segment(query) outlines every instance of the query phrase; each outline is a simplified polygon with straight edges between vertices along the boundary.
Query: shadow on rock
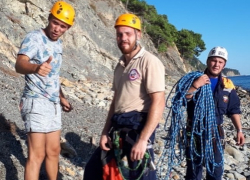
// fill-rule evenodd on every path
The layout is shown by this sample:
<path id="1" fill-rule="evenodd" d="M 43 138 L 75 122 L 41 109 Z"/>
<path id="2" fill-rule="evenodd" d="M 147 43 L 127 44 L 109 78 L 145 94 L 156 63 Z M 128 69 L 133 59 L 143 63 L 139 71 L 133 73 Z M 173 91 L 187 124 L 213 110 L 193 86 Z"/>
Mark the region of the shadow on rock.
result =
<path id="1" fill-rule="evenodd" d="M 75 133 L 74 132 L 70 132 L 65 135 L 65 140 L 61 139 L 61 150 L 62 148 L 61 154 L 65 157 L 66 157 L 70 158 L 71 162 L 76 165 L 82 167 L 84 167 L 86 162 L 87 162 L 93 152 L 96 148 L 96 146 L 91 143 L 88 143 L 81 141 L 81 137 Z M 64 146 L 63 144 L 62 142 L 64 142 Z"/>
<path id="2" fill-rule="evenodd" d="M 1 161 L 0 168 L 0 177 L 4 177 L 4 173 L 5 175 L 5 179 L 8 180 L 18 180 L 18 174 L 20 174 L 19 170 L 17 169 L 19 162 L 24 168 L 26 160 L 26 159 L 23 153 L 23 151 L 19 138 L 24 138 L 25 134 L 25 133 L 20 130 L 16 125 L 15 123 L 11 122 L 5 118 L 1 113 L 0 116 L 0 163 Z"/>
<path id="3" fill-rule="evenodd" d="M 45 164 L 45 160 L 42 164 L 39 176 L 39 180 L 49 180 L 46 173 Z M 57 180 L 63 180 L 63 176 L 58 170 L 58 173 Z"/>
<path id="4" fill-rule="evenodd" d="M 26 158 L 24 155 L 23 149 L 20 139 L 25 140 L 26 144 L 24 145 L 23 146 L 27 146 L 27 136 L 25 131 L 21 130 L 17 127 L 15 123 L 8 120 L 1 114 L 0 115 L 0 179 L 3 180 L 18 180 L 24 176 L 24 171 L 26 162 Z M 39 179 L 46 180 L 47 180 L 47 177 L 44 164 L 43 164 L 40 172 Z M 58 180 L 62 180 L 62 176 L 59 172 L 58 176 Z M 19 166 L 21 165 L 22 167 Z"/>

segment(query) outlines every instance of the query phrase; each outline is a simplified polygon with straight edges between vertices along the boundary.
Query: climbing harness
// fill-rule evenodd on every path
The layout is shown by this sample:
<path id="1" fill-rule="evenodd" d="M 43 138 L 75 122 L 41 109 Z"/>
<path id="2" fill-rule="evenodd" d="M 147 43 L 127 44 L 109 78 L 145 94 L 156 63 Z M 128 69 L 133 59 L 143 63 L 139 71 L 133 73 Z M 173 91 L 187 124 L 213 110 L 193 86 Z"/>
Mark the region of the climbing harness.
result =
<path id="1" fill-rule="evenodd" d="M 147 169 L 149 164 L 148 164 L 151 160 L 150 154 L 147 151 L 145 152 L 143 160 L 139 160 L 137 165 L 135 166 L 137 167 L 131 168 L 129 167 L 128 162 L 126 155 L 127 154 L 123 154 L 123 145 L 122 140 L 120 136 L 120 132 L 122 131 L 126 133 L 126 137 L 125 140 L 132 145 L 135 143 L 128 135 L 128 132 L 132 130 L 127 128 L 123 128 L 119 130 L 113 132 L 113 141 L 114 151 L 115 157 L 120 174 L 122 176 L 123 180 L 125 180 L 129 179 L 129 172 L 138 170 L 141 165 L 142 169 L 140 173 L 136 179 L 132 179 L 135 180 L 139 180 L 145 172 Z M 152 146 L 150 143 L 147 147 L 147 149 L 152 148 Z"/>
<path id="2" fill-rule="evenodd" d="M 166 108 L 169 108 L 169 110 L 164 127 L 164 130 L 169 132 L 168 133 L 165 139 L 164 149 L 161 155 L 157 164 L 157 167 L 159 171 L 158 174 L 162 175 L 164 172 L 164 166 L 167 158 L 168 164 L 167 171 L 164 179 L 167 180 L 170 176 L 171 171 L 173 167 L 180 164 L 184 160 L 186 147 L 189 146 L 190 152 L 190 157 L 193 167 L 199 166 L 204 164 L 209 174 L 213 176 L 213 174 L 215 167 L 223 166 L 224 159 L 223 158 L 223 149 L 221 143 L 220 138 L 217 127 L 215 112 L 215 107 L 214 103 L 213 96 L 210 84 L 205 85 L 199 88 L 191 94 L 193 95 L 192 99 L 195 104 L 194 112 L 194 116 L 192 122 L 191 132 L 187 132 L 186 128 L 187 124 L 187 104 L 189 100 L 186 97 L 187 93 L 189 89 L 192 85 L 193 81 L 204 74 L 198 71 L 189 73 L 181 78 L 173 87 L 166 101 L 166 106 L 169 99 L 171 94 L 175 87 L 175 93 L 171 101 L 171 106 Z M 213 146 L 216 145 L 221 155 L 221 162 L 215 162 Z M 171 123 L 169 129 L 167 127 L 167 123 L 169 118 L 171 118 Z M 187 139 L 187 133 L 190 137 L 190 140 Z M 197 163 L 197 158 L 199 160 Z"/>

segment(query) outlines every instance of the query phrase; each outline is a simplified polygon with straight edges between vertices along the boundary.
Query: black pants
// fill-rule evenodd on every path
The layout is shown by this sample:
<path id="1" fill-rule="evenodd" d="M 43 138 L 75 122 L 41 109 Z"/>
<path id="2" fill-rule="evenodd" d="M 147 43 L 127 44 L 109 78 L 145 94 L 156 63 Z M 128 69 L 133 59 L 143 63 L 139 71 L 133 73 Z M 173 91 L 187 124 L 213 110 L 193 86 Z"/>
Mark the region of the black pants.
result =
<path id="1" fill-rule="evenodd" d="M 88 162 L 87 163 L 84 170 L 84 175 L 83 180 L 102 180 L 102 168 L 101 155 L 101 151 L 102 151 L 100 147 L 98 147 L 92 155 Z"/>
<path id="2" fill-rule="evenodd" d="M 192 164 L 191 160 L 187 159 L 187 167 L 185 180 L 201 180 L 202 178 L 202 173 L 203 165 L 197 166 L 196 165 L 195 169 L 192 168 Z M 212 174 L 216 177 L 211 176 L 207 171 L 206 173 L 206 180 L 222 180 L 222 176 L 221 175 L 223 172 L 223 166 L 218 166 L 220 167 L 215 167 L 214 173 Z M 214 154 L 215 161 L 217 162 L 221 162 L 221 155 L 217 147 L 217 151 Z"/>
<path id="3" fill-rule="evenodd" d="M 197 166 L 193 169 L 191 160 L 190 159 L 190 150 L 188 146 L 186 150 L 187 167 L 185 180 L 201 180 L 202 178 L 202 173 L 203 165 Z M 212 177 L 207 171 L 206 174 L 206 180 L 221 180 L 222 178 L 221 174 L 223 174 L 223 166 L 218 166 L 220 167 L 215 167 L 214 172 Z M 214 142 L 214 158 L 216 163 L 217 163 L 221 162 L 223 154 L 221 154 L 216 144 Z M 224 140 L 224 131 L 222 126 L 218 126 L 218 130 L 221 140 Z M 200 160 L 198 157 L 195 161 L 200 162 Z M 224 148 L 224 143 L 222 143 L 222 147 Z"/>

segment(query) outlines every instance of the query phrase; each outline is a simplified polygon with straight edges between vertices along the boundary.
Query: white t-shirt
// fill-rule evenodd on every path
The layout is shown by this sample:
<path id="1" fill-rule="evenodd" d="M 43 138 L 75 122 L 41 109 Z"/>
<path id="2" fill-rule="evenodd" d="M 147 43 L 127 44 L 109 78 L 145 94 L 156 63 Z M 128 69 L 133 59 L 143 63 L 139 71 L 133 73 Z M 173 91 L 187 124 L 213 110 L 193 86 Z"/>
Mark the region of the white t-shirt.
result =
<path id="1" fill-rule="evenodd" d="M 38 74 L 25 74 L 25 87 L 23 93 L 23 97 L 42 98 L 47 98 L 53 102 L 59 102 L 59 92 L 60 86 L 59 77 L 59 73 L 62 61 L 62 40 L 52 41 L 44 34 L 43 30 L 39 29 L 41 30 L 36 30 L 28 33 L 22 42 L 18 54 L 22 54 L 28 56 L 30 59 L 30 63 L 37 64 L 41 64 L 49 59 L 50 56 L 54 57 L 51 62 L 52 69 L 50 73 L 45 77 L 41 76 Z"/>

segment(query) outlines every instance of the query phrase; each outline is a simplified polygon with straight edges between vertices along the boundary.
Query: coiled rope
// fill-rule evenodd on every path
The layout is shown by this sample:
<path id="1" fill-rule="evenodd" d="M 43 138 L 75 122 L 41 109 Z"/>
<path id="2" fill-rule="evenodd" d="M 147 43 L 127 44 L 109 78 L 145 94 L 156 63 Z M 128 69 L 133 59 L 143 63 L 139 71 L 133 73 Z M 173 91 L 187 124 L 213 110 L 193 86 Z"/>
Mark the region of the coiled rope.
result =
<path id="1" fill-rule="evenodd" d="M 171 101 L 171 106 L 166 108 L 170 108 L 169 113 L 166 119 L 164 130 L 169 132 L 166 137 L 164 149 L 161 155 L 157 164 L 157 169 L 159 170 L 160 178 L 158 179 L 163 179 L 167 180 L 170 176 L 171 171 L 173 167 L 180 164 L 184 160 L 185 156 L 185 152 L 188 142 L 189 144 L 191 161 L 194 168 L 203 164 L 204 163 L 207 170 L 209 174 L 213 176 L 214 171 L 215 167 L 222 166 L 224 161 L 223 156 L 223 150 L 218 132 L 215 114 L 215 107 L 210 83 L 201 87 L 193 93 L 192 99 L 195 103 L 194 116 L 192 120 L 192 128 L 190 136 L 191 136 L 190 142 L 187 141 L 187 134 L 186 130 L 187 120 L 187 100 L 186 95 L 194 80 L 204 74 L 198 71 L 189 73 L 184 76 L 175 84 L 170 93 L 166 101 L 166 105 L 171 94 L 175 87 L 175 93 Z M 221 155 L 221 162 L 215 162 L 214 155 L 213 145 L 216 145 Z M 167 157 L 168 164 L 167 171 L 165 177 L 161 177 L 163 173 L 165 163 Z M 171 123 L 169 129 L 167 127 L 167 122 L 171 114 Z M 213 143 L 213 139 L 217 142 Z M 197 149 L 197 145 L 199 146 L 199 150 Z M 198 158 L 201 161 L 197 161 Z"/>

